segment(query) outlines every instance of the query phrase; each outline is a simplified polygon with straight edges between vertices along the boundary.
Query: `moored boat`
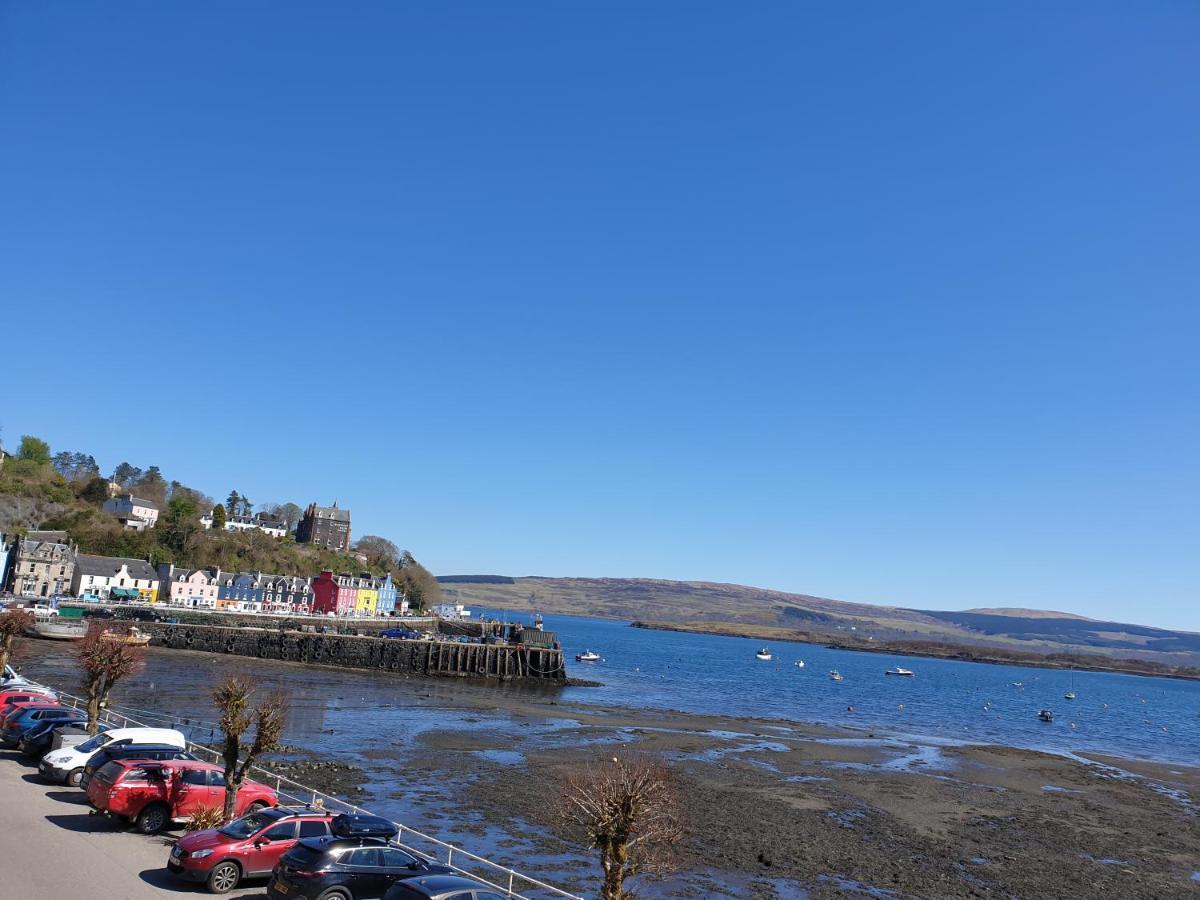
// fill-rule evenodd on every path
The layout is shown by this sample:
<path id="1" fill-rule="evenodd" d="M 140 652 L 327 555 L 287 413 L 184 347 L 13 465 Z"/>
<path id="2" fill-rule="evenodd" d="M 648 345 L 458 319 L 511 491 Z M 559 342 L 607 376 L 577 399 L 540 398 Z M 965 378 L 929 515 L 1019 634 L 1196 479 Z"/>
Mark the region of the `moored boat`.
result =
<path id="1" fill-rule="evenodd" d="M 756 659 L 763 661 L 769 661 L 772 659 L 772 655 L 768 648 L 763 647 L 755 655 Z"/>
<path id="2" fill-rule="evenodd" d="M 1044 722 L 1052 722 L 1054 718 L 1052 711 L 1048 709 L 1041 709 L 1038 714 L 1038 718 Z"/>
<path id="3" fill-rule="evenodd" d="M 145 646 L 151 641 L 151 635 L 142 631 L 136 627 L 131 627 L 128 633 L 113 632 L 106 629 L 101 635 L 101 639 L 106 641 L 117 642 L 135 646 Z"/>
<path id="4" fill-rule="evenodd" d="M 806 664 L 804 660 L 798 660 L 793 664 L 798 668 L 804 668 Z"/>
<path id="5" fill-rule="evenodd" d="M 893 668 L 885 671 L 885 675 L 891 676 L 910 677 L 915 677 L 915 673 L 913 671 L 897 666 Z"/>
<path id="6" fill-rule="evenodd" d="M 601 658 L 600 654 L 588 649 L 582 653 L 575 656 L 576 662 L 590 662 L 599 661 Z"/>
<path id="7" fill-rule="evenodd" d="M 65 621 L 57 618 L 37 621 L 30 629 L 30 633 L 38 637 L 54 640 L 79 640 L 86 636 L 88 625 L 79 621 Z"/>
<path id="8" fill-rule="evenodd" d="M 843 676 L 836 670 L 831 670 L 829 674 L 830 679 L 836 682 L 840 682 L 844 680 Z"/>

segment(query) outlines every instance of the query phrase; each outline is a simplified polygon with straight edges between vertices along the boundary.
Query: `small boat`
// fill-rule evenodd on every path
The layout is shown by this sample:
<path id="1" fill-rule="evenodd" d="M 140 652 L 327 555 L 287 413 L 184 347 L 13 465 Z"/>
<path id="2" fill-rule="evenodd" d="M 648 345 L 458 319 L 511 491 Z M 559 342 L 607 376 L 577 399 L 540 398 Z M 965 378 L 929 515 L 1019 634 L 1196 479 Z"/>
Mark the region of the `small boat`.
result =
<path id="1" fill-rule="evenodd" d="M 1069 691 L 1064 694 L 1064 699 L 1069 700 L 1075 700 L 1077 695 L 1074 691 Z"/>
<path id="2" fill-rule="evenodd" d="M 1054 717 L 1052 711 L 1048 709 L 1041 709 L 1038 714 L 1039 719 L 1044 722 L 1053 722 Z"/>
<path id="3" fill-rule="evenodd" d="M 1010 685 L 1017 688 L 1021 688 L 1023 687 L 1023 683 L 1021 682 L 1011 682 Z"/>
<path id="4" fill-rule="evenodd" d="M 64 621 L 47 619 L 35 622 L 30 630 L 32 634 L 38 637 L 54 640 L 79 640 L 86 636 L 88 628 L 87 624 L 80 621 Z"/>
<path id="5" fill-rule="evenodd" d="M 122 643 L 134 646 L 145 646 L 151 641 L 151 635 L 133 626 L 128 633 L 113 632 L 106 629 L 101 635 L 102 640 Z"/>
<path id="6" fill-rule="evenodd" d="M 800 668 L 804 668 L 806 664 L 804 660 L 797 660 L 794 664 L 795 667 Z"/>
<path id="7" fill-rule="evenodd" d="M 1069 700 L 1076 700 L 1076 694 L 1074 690 L 1074 672 L 1072 668 L 1070 675 L 1070 686 L 1068 691 L 1064 695 L 1064 699 Z"/>
<path id="8" fill-rule="evenodd" d="M 756 659 L 764 661 L 769 661 L 772 659 L 772 655 L 768 648 L 763 647 L 755 655 Z"/>
<path id="9" fill-rule="evenodd" d="M 830 670 L 829 676 L 832 681 L 838 682 L 842 682 L 844 679 L 840 672 L 836 670 Z"/>
<path id="10" fill-rule="evenodd" d="M 601 655 L 587 648 L 582 654 L 577 654 L 575 658 L 577 662 L 592 662 L 601 660 Z"/>
<path id="11" fill-rule="evenodd" d="M 892 676 L 911 677 L 915 677 L 915 673 L 913 671 L 897 666 L 892 669 L 885 671 L 885 675 Z"/>

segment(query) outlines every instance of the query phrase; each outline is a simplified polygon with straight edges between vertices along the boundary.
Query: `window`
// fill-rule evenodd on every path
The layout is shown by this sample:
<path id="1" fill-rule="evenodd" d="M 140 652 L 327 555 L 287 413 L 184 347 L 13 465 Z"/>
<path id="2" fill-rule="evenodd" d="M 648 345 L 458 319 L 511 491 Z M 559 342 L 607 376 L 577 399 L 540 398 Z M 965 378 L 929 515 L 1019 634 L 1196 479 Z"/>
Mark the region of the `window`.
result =
<path id="1" fill-rule="evenodd" d="M 226 784 L 225 775 L 223 771 L 212 771 L 209 773 L 211 777 L 209 782 L 212 786 L 225 788 Z"/>
<path id="2" fill-rule="evenodd" d="M 506 900 L 503 896 L 490 891 L 475 891 L 475 900 Z"/>
<path id="3" fill-rule="evenodd" d="M 149 773 L 147 769 L 142 767 L 132 767 L 127 770 L 124 776 L 121 780 L 121 783 L 126 784 L 133 782 L 145 782 L 149 780 Z"/>
<path id="4" fill-rule="evenodd" d="M 381 859 L 381 864 L 388 867 L 399 868 L 406 867 L 414 864 L 417 860 L 409 854 L 396 848 L 389 847 L 380 849 Z"/>
<path id="5" fill-rule="evenodd" d="M 329 829 L 327 823 L 320 821 L 312 821 L 300 820 L 299 836 L 301 839 L 315 837 L 320 837 L 329 834 Z"/>
<path id="6" fill-rule="evenodd" d="M 472 893 L 468 891 L 469 892 L 462 892 L 454 894 L 444 899 L 445 900 L 472 900 Z"/>
<path id="7" fill-rule="evenodd" d="M 341 862 L 347 865 L 363 867 L 380 867 L 379 848 L 361 848 L 352 851 L 342 857 Z"/>
<path id="8" fill-rule="evenodd" d="M 295 838 L 296 834 L 296 821 L 282 823 L 275 826 L 268 830 L 264 836 L 270 840 L 275 841 L 291 840 Z"/>
<path id="9" fill-rule="evenodd" d="M 203 770 L 187 769 L 182 773 L 181 780 L 183 784 L 198 786 L 205 786 L 207 772 Z"/>

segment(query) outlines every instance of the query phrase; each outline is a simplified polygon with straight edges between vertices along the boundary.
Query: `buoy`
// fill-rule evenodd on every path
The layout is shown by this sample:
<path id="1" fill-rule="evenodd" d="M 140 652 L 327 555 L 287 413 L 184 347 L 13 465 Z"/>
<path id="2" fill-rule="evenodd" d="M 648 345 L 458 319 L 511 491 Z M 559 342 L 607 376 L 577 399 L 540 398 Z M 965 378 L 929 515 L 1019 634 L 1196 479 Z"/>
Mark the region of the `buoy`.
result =
<path id="1" fill-rule="evenodd" d="M 903 703 L 899 703 L 901 704 L 898 704 L 898 709 L 902 710 L 905 708 Z"/>
<path id="2" fill-rule="evenodd" d="M 848 712 L 852 712 L 854 711 L 854 707 L 852 706 L 848 706 L 847 709 Z"/>

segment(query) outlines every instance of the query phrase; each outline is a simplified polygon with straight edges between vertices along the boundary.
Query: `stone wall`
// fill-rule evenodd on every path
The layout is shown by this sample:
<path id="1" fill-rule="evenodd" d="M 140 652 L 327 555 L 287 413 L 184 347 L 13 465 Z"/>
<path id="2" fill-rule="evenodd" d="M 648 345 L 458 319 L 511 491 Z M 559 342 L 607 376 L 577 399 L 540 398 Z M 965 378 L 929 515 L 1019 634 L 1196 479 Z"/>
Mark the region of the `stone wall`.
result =
<path id="1" fill-rule="evenodd" d="M 444 641 L 413 641 L 361 636 L 313 633 L 296 631 L 160 623 L 138 626 L 152 634 L 151 646 L 209 652 L 423 676 L 495 678 L 504 680 L 527 679 L 566 681 L 562 650 L 499 645 L 469 644 Z"/>

